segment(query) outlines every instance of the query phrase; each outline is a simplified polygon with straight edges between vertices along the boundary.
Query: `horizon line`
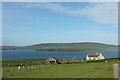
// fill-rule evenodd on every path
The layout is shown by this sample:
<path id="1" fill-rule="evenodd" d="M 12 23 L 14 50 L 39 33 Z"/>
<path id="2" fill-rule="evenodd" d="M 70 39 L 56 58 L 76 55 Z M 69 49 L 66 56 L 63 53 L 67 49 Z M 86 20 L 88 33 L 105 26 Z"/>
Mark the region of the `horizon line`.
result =
<path id="1" fill-rule="evenodd" d="M 94 42 L 90 41 L 92 42 L 49 42 L 37 43 L 30 45 L 22 45 L 25 46 L 31 46 L 41 44 L 69 44 L 72 43 L 70 44 L 74 43 L 72 44 L 77 43 L 96 43 L 109 45 L 116 45 L 116 46 L 120 45 L 120 44 L 113 44 L 101 42 Z M 2 47 L 5 46 L 7 45 L 2 45 Z M 9 45 L 10 46 L 14 47 L 15 46 Z M 18 46 L 20 47 L 19 44 Z M 16 44 L 16 46 L 17 46 L 17 45 Z M 0 47 L 1 47 L 1 46 L 0 45 Z M 21 47 L 22 47 L 22 46 L 21 45 Z"/>

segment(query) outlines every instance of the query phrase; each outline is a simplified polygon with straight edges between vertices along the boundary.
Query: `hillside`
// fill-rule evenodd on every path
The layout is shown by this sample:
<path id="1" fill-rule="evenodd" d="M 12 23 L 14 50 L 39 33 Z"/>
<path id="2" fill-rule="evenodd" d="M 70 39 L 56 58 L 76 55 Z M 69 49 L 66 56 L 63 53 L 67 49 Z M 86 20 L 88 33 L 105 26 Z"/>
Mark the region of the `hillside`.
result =
<path id="1" fill-rule="evenodd" d="M 35 49 L 45 51 L 52 51 L 50 50 L 55 51 L 75 51 L 73 50 L 77 51 L 78 49 L 78 51 L 83 50 L 81 51 L 88 50 L 117 50 L 118 46 L 114 45 L 105 44 L 101 43 L 87 42 L 83 42 L 81 43 L 49 43 L 39 44 L 27 46 L 18 47 L 14 46 L 10 47 L 11 46 L 5 46 L 1 49 Z"/>
<path id="2" fill-rule="evenodd" d="M 14 49 L 18 46 L 0 46 L 0 49 L 4 49 L 2 50 L 6 49 L 4 50 L 9 49 L 7 50 L 11 49 L 9 50 Z"/>

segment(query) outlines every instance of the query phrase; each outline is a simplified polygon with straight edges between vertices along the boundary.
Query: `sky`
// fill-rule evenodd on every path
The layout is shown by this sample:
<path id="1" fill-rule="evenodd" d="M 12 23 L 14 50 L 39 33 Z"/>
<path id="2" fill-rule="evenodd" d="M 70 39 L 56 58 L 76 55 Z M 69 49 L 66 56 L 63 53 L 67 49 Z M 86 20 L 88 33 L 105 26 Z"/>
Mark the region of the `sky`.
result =
<path id="1" fill-rule="evenodd" d="M 117 45 L 118 43 L 118 3 L 112 2 L 3 2 L 2 5 L 2 31 L 3 35 L 2 38 L 3 42 L 3 46 L 26 46 L 35 44 L 46 43 L 68 43 L 87 42 L 96 42 L 108 44 L 112 44 Z"/>

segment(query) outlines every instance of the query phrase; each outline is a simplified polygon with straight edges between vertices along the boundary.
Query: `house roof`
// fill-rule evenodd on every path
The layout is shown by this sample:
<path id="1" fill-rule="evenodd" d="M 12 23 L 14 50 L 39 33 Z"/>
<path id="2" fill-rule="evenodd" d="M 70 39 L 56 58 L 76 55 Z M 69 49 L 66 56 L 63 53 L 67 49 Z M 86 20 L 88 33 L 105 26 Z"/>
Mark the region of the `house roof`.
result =
<path id="1" fill-rule="evenodd" d="M 76 57 L 71 60 L 78 60 L 80 59 Z"/>
<path id="2" fill-rule="evenodd" d="M 98 57 L 100 55 L 98 54 L 88 54 L 88 57 Z"/>
<path id="3" fill-rule="evenodd" d="M 53 59 L 58 60 L 58 59 L 54 57 L 51 57 L 46 60 Z"/>
<path id="4" fill-rule="evenodd" d="M 66 58 L 64 58 L 63 61 L 68 61 L 68 59 Z"/>

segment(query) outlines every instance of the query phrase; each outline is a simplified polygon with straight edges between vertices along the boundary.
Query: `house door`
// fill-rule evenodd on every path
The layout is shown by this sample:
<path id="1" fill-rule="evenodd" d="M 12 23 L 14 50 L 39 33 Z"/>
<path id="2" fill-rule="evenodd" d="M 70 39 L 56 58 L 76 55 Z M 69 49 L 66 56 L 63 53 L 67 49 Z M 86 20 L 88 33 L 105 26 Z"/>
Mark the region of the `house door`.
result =
<path id="1" fill-rule="evenodd" d="M 55 64 L 55 61 L 50 61 L 50 64 Z"/>

